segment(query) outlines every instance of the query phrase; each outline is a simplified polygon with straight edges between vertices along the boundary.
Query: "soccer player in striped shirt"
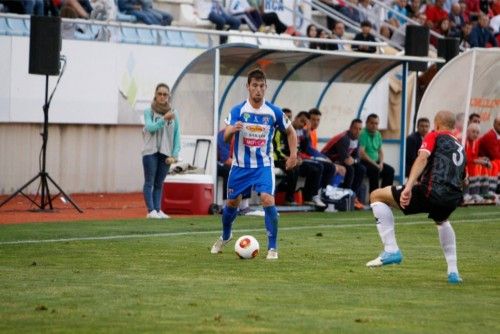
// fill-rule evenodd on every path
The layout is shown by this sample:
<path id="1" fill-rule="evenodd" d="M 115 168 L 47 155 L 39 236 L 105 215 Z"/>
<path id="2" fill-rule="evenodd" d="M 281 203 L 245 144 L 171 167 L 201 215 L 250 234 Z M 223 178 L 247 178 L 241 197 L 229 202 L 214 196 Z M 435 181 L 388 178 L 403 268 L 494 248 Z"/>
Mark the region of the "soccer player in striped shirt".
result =
<path id="1" fill-rule="evenodd" d="M 232 238 L 232 225 L 237 215 L 237 210 L 242 195 L 253 189 L 260 195 L 265 214 L 265 225 L 268 237 L 268 250 L 267 259 L 273 260 L 278 258 L 277 246 L 278 216 L 274 200 L 275 183 L 272 140 L 275 132 L 278 129 L 286 133 L 290 147 L 290 155 L 286 163 L 286 169 L 292 169 L 297 164 L 297 137 L 291 123 L 280 108 L 265 100 L 264 97 L 267 86 L 265 73 L 259 69 L 254 69 L 248 73 L 247 81 L 248 99 L 232 108 L 224 136 L 224 141 L 230 141 L 234 138 L 233 162 L 229 176 L 227 190 L 227 201 L 223 210 L 222 221 L 222 236 L 216 241 L 211 250 L 213 254 L 221 253 L 223 248 Z"/>

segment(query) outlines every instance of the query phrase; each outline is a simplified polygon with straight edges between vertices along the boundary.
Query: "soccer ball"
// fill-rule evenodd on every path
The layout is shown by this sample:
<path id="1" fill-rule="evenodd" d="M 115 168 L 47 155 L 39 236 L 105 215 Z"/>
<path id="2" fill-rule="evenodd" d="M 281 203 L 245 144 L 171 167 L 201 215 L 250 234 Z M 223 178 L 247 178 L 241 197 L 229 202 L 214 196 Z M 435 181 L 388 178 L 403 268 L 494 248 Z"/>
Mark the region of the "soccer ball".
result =
<path id="1" fill-rule="evenodd" d="M 248 235 L 244 235 L 237 240 L 235 244 L 235 251 L 238 256 L 242 259 L 251 259 L 257 256 L 259 252 L 259 242 L 252 236 Z"/>

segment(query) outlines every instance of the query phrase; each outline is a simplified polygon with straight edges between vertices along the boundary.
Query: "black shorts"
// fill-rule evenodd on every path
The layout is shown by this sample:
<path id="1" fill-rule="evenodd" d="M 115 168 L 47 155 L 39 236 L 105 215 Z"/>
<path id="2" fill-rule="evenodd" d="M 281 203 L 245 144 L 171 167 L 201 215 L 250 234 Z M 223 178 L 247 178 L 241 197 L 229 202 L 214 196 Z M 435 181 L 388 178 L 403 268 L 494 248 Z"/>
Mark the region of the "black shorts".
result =
<path id="1" fill-rule="evenodd" d="M 425 192 L 425 188 L 421 185 L 415 185 L 412 189 L 412 196 L 409 204 L 405 209 L 401 208 L 400 203 L 400 197 L 403 190 L 405 186 L 391 186 L 392 194 L 394 199 L 397 203 L 402 212 L 406 215 L 421 213 L 428 213 L 428 218 L 433 219 L 436 223 L 440 223 L 448 219 L 453 212 L 456 208 L 456 206 L 445 206 L 434 203 L 426 196 Z"/>

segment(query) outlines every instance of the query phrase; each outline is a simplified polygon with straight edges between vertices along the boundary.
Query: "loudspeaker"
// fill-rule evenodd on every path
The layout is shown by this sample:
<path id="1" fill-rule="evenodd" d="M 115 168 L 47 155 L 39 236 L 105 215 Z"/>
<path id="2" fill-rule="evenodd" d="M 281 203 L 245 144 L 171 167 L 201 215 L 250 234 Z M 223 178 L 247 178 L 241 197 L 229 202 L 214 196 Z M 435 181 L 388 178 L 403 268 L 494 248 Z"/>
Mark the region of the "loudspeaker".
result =
<path id="1" fill-rule="evenodd" d="M 438 41 L 438 57 L 444 58 L 447 62 L 459 54 L 459 39 L 457 38 L 440 38 Z M 441 68 L 444 64 L 440 63 L 439 65 L 438 63 L 438 68 Z"/>
<path id="2" fill-rule="evenodd" d="M 430 35 L 428 27 L 415 25 L 407 25 L 406 29 L 405 42 L 405 55 L 412 56 L 416 56 L 427 57 L 429 49 L 429 41 Z M 409 62 L 409 70 L 414 71 L 425 71 L 427 68 L 427 62 Z"/>
<path id="3" fill-rule="evenodd" d="M 61 21 L 60 17 L 37 16 L 31 16 L 30 39 L 29 64 L 29 74 L 52 75 L 58 75 L 60 71 L 61 33 Z"/>

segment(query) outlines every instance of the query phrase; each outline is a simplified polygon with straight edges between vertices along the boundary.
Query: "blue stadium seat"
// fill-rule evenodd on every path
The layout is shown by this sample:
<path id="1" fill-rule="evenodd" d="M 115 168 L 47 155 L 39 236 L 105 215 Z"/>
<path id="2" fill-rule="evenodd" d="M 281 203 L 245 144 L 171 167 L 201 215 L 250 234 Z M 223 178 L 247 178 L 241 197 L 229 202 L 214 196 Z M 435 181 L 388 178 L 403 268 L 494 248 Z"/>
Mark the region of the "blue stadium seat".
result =
<path id="1" fill-rule="evenodd" d="M 30 32 L 25 23 L 25 19 L 21 18 L 17 18 L 9 17 L 7 19 L 7 25 L 9 29 L 9 33 L 12 35 L 23 36 L 28 36 Z"/>
<path id="2" fill-rule="evenodd" d="M 173 46 L 183 46 L 183 39 L 181 34 L 179 31 L 175 31 L 167 30 L 166 33 L 168 40 L 168 45 Z"/>
<path id="3" fill-rule="evenodd" d="M 139 39 L 139 43 L 144 44 L 154 45 L 157 44 L 157 35 L 156 30 L 151 29 L 147 28 L 137 28 L 137 32 Z"/>
<path id="4" fill-rule="evenodd" d="M 183 42 L 183 46 L 187 47 L 200 48 L 205 48 L 209 46 L 207 44 L 203 45 L 198 41 L 196 35 L 193 33 L 186 32 L 182 32 L 181 34 Z"/>
<path id="5" fill-rule="evenodd" d="M 0 35 L 7 35 L 9 31 L 8 24 L 7 26 L 7 21 L 5 17 L 0 17 Z"/>
<path id="6" fill-rule="evenodd" d="M 157 35 L 158 33 L 158 40 L 159 44 L 165 46 L 169 45 L 169 42 L 167 34 L 165 30 L 158 30 Z"/>
<path id="7" fill-rule="evenodd" d="M 139 36 L 137 32 L 136 28 L 128 27 L 121 27 L 121 41 L 125 43 L 139 43 Z"/>

